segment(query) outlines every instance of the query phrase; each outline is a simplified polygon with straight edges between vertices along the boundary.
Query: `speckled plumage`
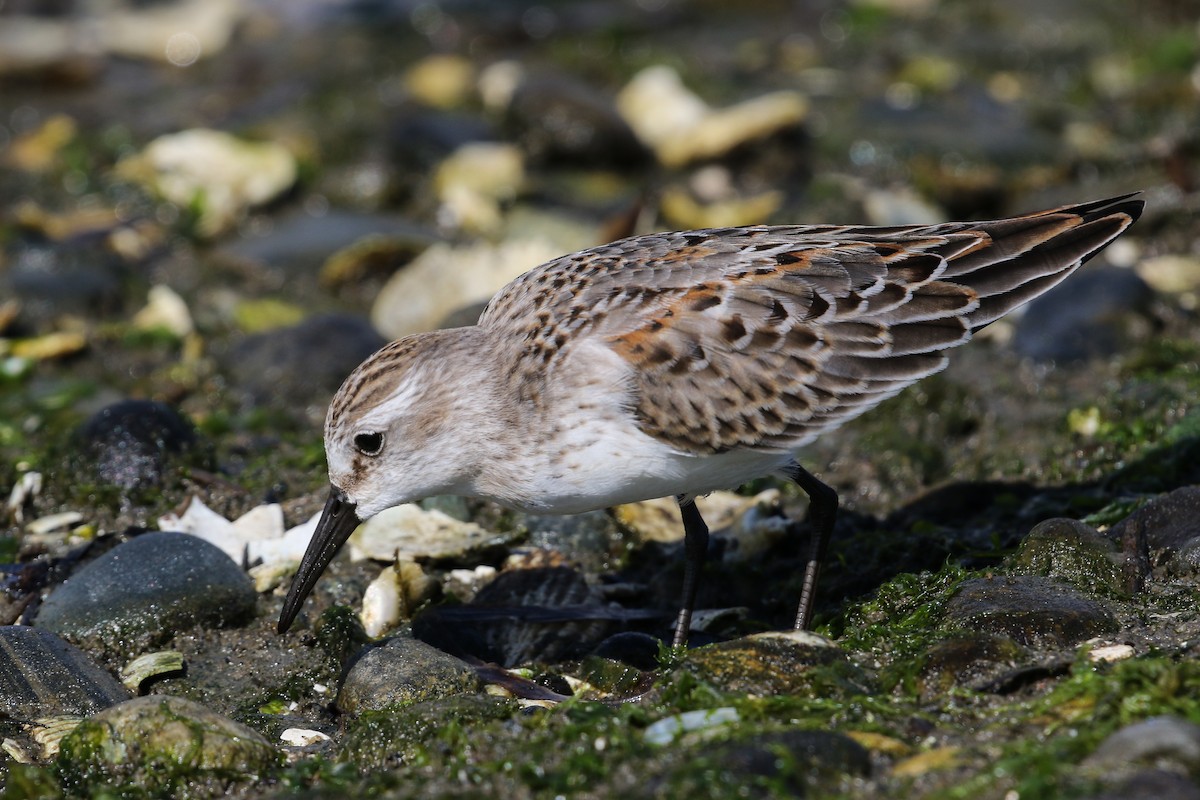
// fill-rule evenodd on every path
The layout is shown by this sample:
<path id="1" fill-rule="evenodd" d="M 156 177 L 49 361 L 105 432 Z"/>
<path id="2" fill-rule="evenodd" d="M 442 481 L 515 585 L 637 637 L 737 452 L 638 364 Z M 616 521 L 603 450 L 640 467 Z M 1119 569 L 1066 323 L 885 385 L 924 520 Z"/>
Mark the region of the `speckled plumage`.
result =
<path id="1" fill-rule="evenodd" d="M 527 272 L 498 293 L 473 327 L 410 336 L 386 346 L 353 372 L 333 400 L 325 427 L 333 494 L 364 519 L 391 505 L 445 492 L 484 497 L 521 509 L 563 514 L 670 494 L 680 496 L 689 542 L 689 581 L 694 584 L 696 540 L 708 536 L 690 498 L 773 472 L 783 472 L 822 496 L 823 535 L 831 528 L 837 496 L 792 461 L 794 450 L 946 365 L 948 349 L 967 342 L 973 332 L 1062 281 L 1128 227 L 1140 214 L 1143 201 L 1127 196 L 995 221 L 884 228 L 844 226 L 759 226 L 637 236 L 562 257 Z M 335 548 L 322 538 L 322 523 L 294 587 L 283 616 L 288 623 Z M 812 583 L 823 546 L 819 541 L 808 566 Z M 675 637 L 686 635 L 686 613 Z"/>

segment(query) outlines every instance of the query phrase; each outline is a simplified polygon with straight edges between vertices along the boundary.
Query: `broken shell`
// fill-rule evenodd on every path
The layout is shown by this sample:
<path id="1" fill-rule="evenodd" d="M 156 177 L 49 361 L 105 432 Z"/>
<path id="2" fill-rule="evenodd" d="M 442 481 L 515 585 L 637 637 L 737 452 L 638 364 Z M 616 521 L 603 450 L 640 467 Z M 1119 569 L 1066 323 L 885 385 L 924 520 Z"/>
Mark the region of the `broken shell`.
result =
<path id="1" fill-rule="evenodd" d="M 157 675 L 181 672 L 184 668 L 184 662 L 183 655 L 177 651 L 159 651 L 141 655 L 131 661 L 121 670 L 120 677 L 122 682 L 130 691 L 138 692 L 142 683 L 148 679 Z"/>

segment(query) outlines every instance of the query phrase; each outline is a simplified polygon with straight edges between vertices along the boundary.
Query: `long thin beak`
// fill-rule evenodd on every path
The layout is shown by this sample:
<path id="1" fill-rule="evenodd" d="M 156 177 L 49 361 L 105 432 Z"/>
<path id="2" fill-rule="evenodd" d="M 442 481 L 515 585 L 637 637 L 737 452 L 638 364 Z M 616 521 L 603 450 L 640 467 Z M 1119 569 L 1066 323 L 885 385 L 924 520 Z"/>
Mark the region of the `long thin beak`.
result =
<path id="1" fill-rule="evenodd" d="M 322 573 L 339 550 L 360 523 L 354 503 L 350 502 L 342 490 L 332 487 L 316 529 L 310 541 L 283 605 L 278 627 L 279 633 L 284 633 L 290 628 L 304 601 L 309 595 Z"/>

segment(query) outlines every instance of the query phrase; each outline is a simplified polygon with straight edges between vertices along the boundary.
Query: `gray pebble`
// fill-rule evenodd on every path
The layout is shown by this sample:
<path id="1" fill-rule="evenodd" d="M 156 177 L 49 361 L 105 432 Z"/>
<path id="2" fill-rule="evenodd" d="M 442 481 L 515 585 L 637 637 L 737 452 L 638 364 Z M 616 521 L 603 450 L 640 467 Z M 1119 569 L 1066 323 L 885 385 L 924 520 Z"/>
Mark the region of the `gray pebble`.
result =
<path id="1" fill-rule="evenodd" d="M 474 691 L 480 685 L 475 670 L 464 662 L 416 639 L 397 637 L 364 649 L 351 665 L 338 695 L 336 705 L 343 712 L 352 714 L 398 706 Z"/>
<path id="2" fill-rule="evenodd" d="M 178 630 L 199 626 L 220 626 L 237 624 L 254 615 L 257 595 L 247 575 L 220 549 L 194 536 L 171 532 L 151 532 L 127 541 L 77 571 L 50 594 L 38 613 L 36 624 L 76 640 L 94 640 L 107 650 L 128 653 L 167 642 Z"/>
<path id="3" fill-rule="evenodd" d="M 170 471 L 175 462 L 197 446 L 196 433 L 191 423 L 172 408 L 162 403 L 144 400 L 126 400 L 104 407 L 81 425 L 74 437 L 91 477 L 99 484 L 127 489 L 147 489 L 164 486 L 169 482 Z"/>
<path id="4" fill-rule="evenodd" d="M 1129 725 L 1118 730 L 1105 739 L 1085 762 L 1091 766 L 1112 767 L 1130 764 L 1175 767 L 1194 774 L 1200 773 L 1200 726 L 1181 717 L 1169 716 L 1159 716 Z"/>

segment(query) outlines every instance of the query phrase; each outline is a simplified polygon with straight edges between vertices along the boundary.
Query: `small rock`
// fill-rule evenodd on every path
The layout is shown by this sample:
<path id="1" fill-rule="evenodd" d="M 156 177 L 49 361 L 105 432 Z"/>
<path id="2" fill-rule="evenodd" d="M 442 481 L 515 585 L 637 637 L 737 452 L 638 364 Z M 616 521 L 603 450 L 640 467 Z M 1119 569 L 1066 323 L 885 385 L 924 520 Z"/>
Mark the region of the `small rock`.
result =
<path id="1" fill-rule="evenodd" d="M 1105 534 L 1111 539 L 1120 542 L 1129 536 L 1144 536 L 1152 564 L 1158 565 L 1166 563 L 1186 547 L 1193 548 L 1197 546 L 1192 544 L 1200 535 L 1200 487 L 1185 486 L 1155 498 L 1136 510 L 1124 519 L 1114 524 Z"/>
<path id="2" fill-rule="evenodd" d="M 948 628 L 960 627 L 1006 636 L 1023 645 L 1034 647 L 1062 648 L 1071 647 L 1096 636 L 1116 632 L 1118 624 L 1110 609 L 1103 603 L 1085 595 L 1063 583 L 1046 578 L 1030 576 L 983 578 L 965 581 L 946 606 L 942 626 Z"/>
<path id="3" fill-rule="evenodd" d="M 709 730 L 713 728 L 739 722 L 741 718 L 736 709 L 731 707 L 694 710 L 660 719 L 646 727 L 642 737 L 649 744 L 660 746 L 674 742 L 683 734 L 699 730 Z"/>
<path id="4" fill-rule="evenodd" d="M 63 241 L 17 240 L 4 249 L 5 269 L 0 270 L 0 297 L 13 297 L 21 302 L 16 325 L 35 333 L 52 333 L 57 320 L 64 314 L 82 315 L 91 319 L 115 313 L 121 309 L 121 286 L 126 276 L 126 267 L 100 243 L 98 235 L 74 237 Z"/>
<path id="5" fill-rule="evenodd" d="M 92 715 L 63 740 L 56 766 L 65 786 L 112 785 L 137 786 L 139 790 L 157 796 L 224 796 L 229 783 L 254 783 L 270 775 L 281 763 L 280 752 L 256 731 L 219 715 L 200 704 L 178 697 L 156 695 L 133 699 Z"/>
<path id="6" fill-rule="evenodd" d="M 164 330 L 176 337 L 183 338 L 194 332 L 194 324 L 187 306 L 183 299 L 169 287 L 163 284 L 150 287 L 147 305 L 134 315 L 132 322 L 133 327 L 142 330 Z"/>
<path id="7" fill-rule="evenodd" d="M 237 0 L 176 0 L 147 7 L 134 4 L 127 8 L 116 7 L 105 10 L 102 21 L 97 20 L 107 49 L 118 55 L 161 62 L 179 67 L 189 67 L 198 60 L 216 55 L 227 46 L 246 10 Z"/>
<path id="8" fill-rule="evenodd" d="M 38 613 L 36 624 L 72 639 L 97 640 L 104 648 L 119 652 L 135 652 L 164 643 L 178 632 L 196 626 L 225 626 L 239 623 L 254 615 L 257 596 L 247 576 L 225 554 L 211 544 L 186 534 L 151 532 L 131 539 L 81 568 L 50 594 Z"/>
<path id="9" fill-rule="evenodd" d="M 5 717 L 24 722 L 30 722 L 41 717 L 66 714 L 85 716 L 129 699 L 131 695 L 114 677 L 91 661 L 90 657 L 49 630 L 25 626 L 0 626 L 0 711 Z"/>
<path id="10" fill-rule="evenodd" d="M 533 159 L 544 162 L 564 162 L 579 163 L 592 168 L 599 166 L 631 166 L 646 163 L 650 154 L 617 110 L 612 100 L 580 81 L 565 75 L 528 77 L 515 85 L 507 102 L 507 123 L 515 129 L 518 142 Z"/>
<path id="11" fill-rule="evenodd" d="M 876 189 L 867 191 L 862 201 L 868 222 L 872 225 L 885 226 L 914 225 L 931 225 L 946 221 L 947 216 L 944 211 L 920 196 L 910 188 L 887 190 Z"/>
<path id="12" fill-rule="evenodd" d="M 515 146 L 503 143 L 476 142 L 465 144 L 440 163 L 434 175 L 434 187 L 440 202 L 439 219 L 443 225 L 477 234 L 494 234 L 501 228 L 501 204 L 515 199 L 525 180 L 523 156 Z"/>
<path id="13" fill-rule="evenodd" d="M 1176 768 L 1191 774 L 1200 773 L 1200 725 L 1180 717 L 1170 716 L 1159 716 L 1129 725 L 1116 731 L 1106 738 L 1086 760 L 1085 765 L 1110 769 L 1124 765 L 1140 765 Z"/>
<path id="14" fill-rule="evenodd" d="M 779 695 L 804 695 L 814 692 L 812 677 L 813 668 L 831 666 L 843 670 L 843 676 L 854 682 L 861 681 L 843 651 L 827 639 L 807 631 L 790 631 L 758 634 L 689 650 L 680 667 L 725 692 L 750 693 L 762 696 Z"/>
<path id="15" fill-rule="evenodd" d="M 345 713 L 356 715 L 363 712 L 413 704 L 417 702 L 475 691 L 480 683 L 474 669 L 464 662 L 418 640 L 406 637 L 395 637 L 377 646 L 370 646 L 361 651 L 350 666 L 336 701 L 337 708 Z"/>
<path id="16" fill-rule="evenodd" d="M 1112 598 L 1127 598 L 1128 592 L 1114 544 L 1088 525 L 1072 519 L 1060 518 L 1046 520 L 1035 526 L 1021 543 L 1020 548 L 1012 560 L 1014 569 L 1022 573 L 1041 576 L 1067 582 L 1082 590 L 1095 592 Z"/>
<path id="17" fill-rule="evenodd" d="M 221 131 L 202 129 L 194 129 L 162 136 L 152 142 L 140 153 L 122 160 L 116 167 L 117 175 L 143 183 L 182 210 L 200 201 L 199 233 L 213 238 L 231 229 L 251 207 L 261 205 L 279 196 L 293 185 L 297 176 L 296 160 L 289 151 L 280 145 L 268 142 L 248 142 Z"/>
<path id="18" fill-rule="evenodd" d="M 379 293 L 371 312 L 372 322 L 379 331 L 392 338 L 434 329 L 446 315 L 464 305 L 489 299 L 495 292 L 523 273 L 562 254 L 556 247 L 540 240 L 511 240 L 497 245 L 483 243 L 463 246 L 435 244 L 390 279 Z"/>
<path id="19" fill-rule="evenodd" d="M 1159 255 L 1140 260 L 1136 267 L 1137 274 L 1156 291 L 1167 294 L 1190 294 L 1194 297 L 1200 285 L 1200 257 L 1177 255 Z"/>
<path id="20" fill-rule="evenodd" d="M 317 422 L 323 421 L 329 400 L 350 372 L 386 342 L 366 320 L 348 315 L 333 314 L 313 317 L 291 327 L 273 330 L 250 336 L 232 348 L 222 362 L 236 390 L 245 395 L 247 404 L 256 406 L 265 405 Z"/>
<path id="21" fill-rule="evenodd" d="M 973 633 L 966 635 L 952 636 L 935 643 L 925 654 L 920 670 L 921 695 L 929 699 L 955 686 L 973 686 L 1005 669 L 1009 669 L 1026 654 L 1025 650 L 1010 638 L 984 633 Z"/>
<path id="22" fill-rule="evenodd" d="M 594 656 L 619 662 L 644 671 L 653 670 L 659 666 L 658 658 L 663 642 L 656 637 L 644 633 L 629 631 L 623 631 L 608 637 L 599 643 L 592 652 Z"/>
<path id="23" fill-rule="evenodd" d="M 74 437 L 96 483 L 128 490 L 148 490 L 168 485 L 171 468 L 196 449 L 197 437 L 191 424 L 172 408 L 162 403 L 143 400 L 127 400 L 103 408 L 81 426 Z"/>
<path id="24" fill-rule="evenodd" d="M 1168 769 L 1152 769 L 1139 771 L 1114 789 L 1089 796 L 1084 800 L 1200 800 L 1200 787 L 1187 776 Z"/>
<path id="25" fill-rule="evenodd" d="M 1126 350 L 1131 342 L 1147 336 L 1151 328 L 1149 309 L 1155 293 L 1135 272 L 1126 269 L 1089 266 L 1082 269 L 1067 282 L 1032 301 L 1018 320 L 1013 346 L 1018 355 L 1042 362 L 1070 363 L 1110 357 Z"/>
<path id="26" fill-rule="evenodd" d="M 520 709 L 517 701 L 478 694 L 462 694 L 377 713 L 368 712 L 346 720 L 338 760 L 358 765 L 359 769 L 384 769 L 389 770 L 409 768 L 420 759 L 427 757 L 429 746 L 441 747 L 436 743 L 451 723 L 463 730 L 479 729 L 488 723 L 512 718 Z"/>

